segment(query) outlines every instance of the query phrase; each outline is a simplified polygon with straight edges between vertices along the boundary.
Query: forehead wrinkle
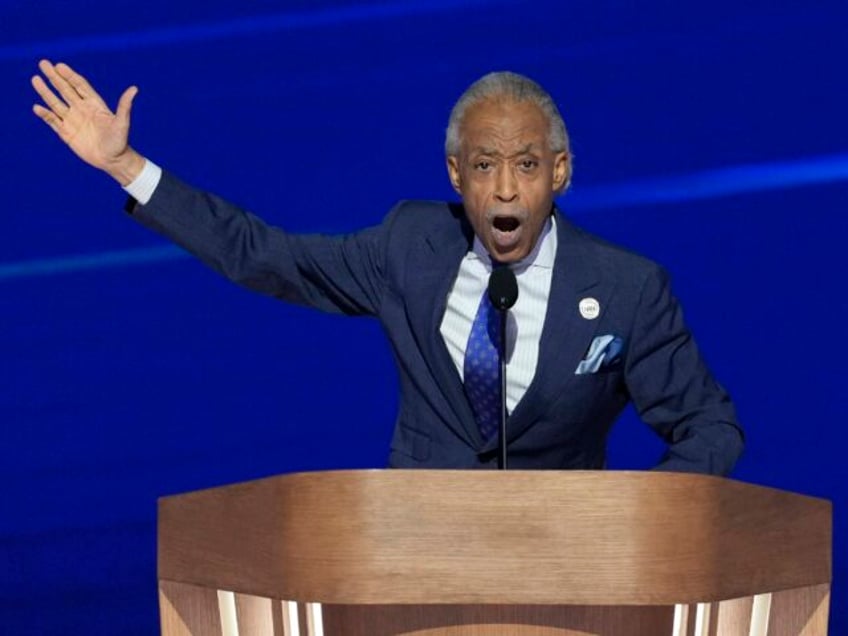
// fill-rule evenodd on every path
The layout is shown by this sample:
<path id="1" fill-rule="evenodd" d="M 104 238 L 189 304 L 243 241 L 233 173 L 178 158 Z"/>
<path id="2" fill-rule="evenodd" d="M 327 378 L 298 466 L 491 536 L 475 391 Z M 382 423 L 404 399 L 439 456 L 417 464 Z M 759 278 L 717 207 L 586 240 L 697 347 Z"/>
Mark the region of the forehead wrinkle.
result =
<path id="1" fill-rule="evenodd" d="M 530 152 L 542 153 L 549 142 L 548 138 L 549 128 L 541 111 L 535 106 L 510 101 L 505 103 L 488 101 L 477 105 L 468 112 L 463 120 L 460 130 L 461 148 L 468 154 L 477 154 L 500 158 L 512 158 Z"/>

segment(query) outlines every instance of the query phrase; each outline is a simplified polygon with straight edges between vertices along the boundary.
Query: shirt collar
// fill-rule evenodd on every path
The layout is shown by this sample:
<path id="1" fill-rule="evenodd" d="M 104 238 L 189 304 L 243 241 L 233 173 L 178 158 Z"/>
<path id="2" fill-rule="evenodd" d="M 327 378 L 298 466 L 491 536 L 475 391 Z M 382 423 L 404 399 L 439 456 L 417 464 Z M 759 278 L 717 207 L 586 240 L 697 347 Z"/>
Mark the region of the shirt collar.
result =
<path id="1" fill-rule="evenodd" d="M 510 265 L 513 270 L 520 272 L 532 267 L 538 267 L 552 269 L 554 265 L 557 247 L 557 237 L 555 216 L 550 214 L 533 249 L 525 258 L 518 262 Z M 486 265 L 487 269 L 491 269 L 491 258 L 479 238 L 475 234 L 471 251 L 468 255 L 481 261 Z"/>

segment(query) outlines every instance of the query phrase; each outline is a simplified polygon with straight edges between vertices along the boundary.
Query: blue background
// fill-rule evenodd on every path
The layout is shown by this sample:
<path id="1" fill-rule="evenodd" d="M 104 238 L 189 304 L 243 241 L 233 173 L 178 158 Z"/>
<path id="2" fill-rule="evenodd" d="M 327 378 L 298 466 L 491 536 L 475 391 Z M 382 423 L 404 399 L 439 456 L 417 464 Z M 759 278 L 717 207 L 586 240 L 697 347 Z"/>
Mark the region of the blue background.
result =
<path id="1" fill-rule="evenodd" d="M 14 634 L 150 634 L 158 629 L 155 563 L 155 502 L 164 495 L 295 470 L 384 466 L 397 401 L 395 372 L 377 323 L 309 312 L 239 290 L 135 224 L 122 213 L 123 193 L 108 178 L 79 163 L 29 110 L 35 98 L 28 81 L 40 56 L 66 61 L 89 77 L 111 105 L 130 83 L 139 85 L 131 141 L 142 152 L 197 185 L 214 191 L 293 231 L 346 232 L 378 221 L 398 198 L 451 198 L 441 151 L 449 108 L 466 85 L 487 71 L 508 68 L 534 77 L 556 97 L 572 134 L 575 159 L 574 186 L 559 202 L 578 224 L 658 260 L 670 270 L 691 327 L 712 370 L 733 395 L 749 439 L 735 478 L 827 498 L 836 504 L 832 634 L 848 634 L 845 361 L 848 316 L 844 280 L 848 175 L 847 2 L 482 1 L 385 2 L 170 0 L 69 2 L 8 0 L 0 7 L 0 121 L 3 230 L 0 234 L 0 479 L 0 632 Z M 630 412 L 616 425 L 611 442 L 612 468 L 649 468 L 662 448 Z"/>

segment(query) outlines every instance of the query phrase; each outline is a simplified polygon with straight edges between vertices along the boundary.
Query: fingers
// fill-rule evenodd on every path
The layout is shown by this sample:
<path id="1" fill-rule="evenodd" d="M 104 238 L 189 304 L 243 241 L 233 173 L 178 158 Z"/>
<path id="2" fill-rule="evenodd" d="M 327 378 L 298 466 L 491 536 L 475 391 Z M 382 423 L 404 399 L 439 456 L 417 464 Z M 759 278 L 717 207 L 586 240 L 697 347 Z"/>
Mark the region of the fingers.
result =
<path id="1" fill-rule="evenodd" d="M 53 93 L 40 76 L 33 76 L 31 83 L 34 89 L 53 113 L 60 118 L 68 111 L 68 107 L 66 103 L 61 100 Z"/>
<path id="2" fill-rule="evenodd" d="M 52 111 L 37 104 L 33 106 L 33 112 L 53 129 L 56 133 L 61 135 L 60 125 L 62 120 Z"/>
<path id="3" fill-rule="evenodd" d="M 68 81 L 68 80 L 58 73 L 55 66 L 47 60 L 42 60 L 38 64 L 39 68 L 62 98 L 66 104 L 70 106 L 77 102 L 82 98 Z"/>
<path id="4" fill-rule="evenodd" d="M 138 93 L 138 89 L 136 86 L 132 86 L 124 91 L 119 100 L 116 112 L 118 119 L 125 124 L 129 123 L 130 114 L 133 100 Z"/>
<path id="5" fill-rule="evenodd" d="M 56 73 L 66 81 L 74 90 L 77 95 L 82 99 L 88 99 L 93 98 L 100 99 L 99 95 L 84 77 L 78 74 L 65 63 L 58 63 L 55 67 Z"/>

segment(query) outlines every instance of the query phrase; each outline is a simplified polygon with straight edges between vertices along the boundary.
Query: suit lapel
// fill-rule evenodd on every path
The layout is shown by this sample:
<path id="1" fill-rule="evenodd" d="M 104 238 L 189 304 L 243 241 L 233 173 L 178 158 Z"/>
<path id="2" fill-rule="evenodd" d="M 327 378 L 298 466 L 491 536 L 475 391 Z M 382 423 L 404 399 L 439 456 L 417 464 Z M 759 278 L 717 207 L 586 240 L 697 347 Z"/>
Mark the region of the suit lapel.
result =
<path id="1" fill-rule="evenodd" d="M 574 372 L 592 340 L 613 295 L 614 287 L 600 280 L 596 260 L 591 252 L 589 240 L 557 211 L 556 216 L 558 245 L 545 320 L 540 342 L 538 363 L 534 379 L 508 420 L 508 436 L 510 441 L 518 437 L 543 416 L 553 398 L 567 392 L 575 377 Z M 470 248 L 473 235 L 460 206 L 452 207 L 457 223 L 444 226 L 423 237 L 412 246 L 405 276 L 405 306 L 413 335 L 447 405 L 435 404 L 448 426 L 475 448 L 482 448 L 483 442 L 459 375 L 439 331 L 449 293 L 463 257 Z M 598 301 L 601 313 L 592 321 L 582 317 L 579 308 L 580 301 L 588 296 Z M 484 448 L 495 447 L 497 442 L 493 438 Z"/>
<path id="2" fill-rule="evenodd" d="M 439 229 L 424 237 L 414 245 L 409 257 L 404 289 L 411 291 L 405 294 L 407 316 L 412 328 L 413 336 L 423 353 L 423 358 L 446 401 L 449 411 L 442 413 L 443 418 L 456 433 L 475 447 L 479 447 L 482 442 L 479 431 L 457 370 L 440 333 L 440 326 L 445 310 L 448 296 L 462 260 L 470 248 L 473 234 L 466 222 L 460 206 L 450 206 L 456 218 L 455 224 Z"/>
<path id="3" fill-rule="evenodd" d="M 546 315 L 539 347 L 539 357 L 534 378 L 526 393 L 510 416 L 508 424 L 508 438 L 515 439 L 540 418 L 549 405 L 551 398 L 569 390 L 568 385 L 575 377 L 574 372 L 592 340 L 612 295 L 612 288 L 600 281 L 596 269 L 591 265 L 596 262 L 589 252 L 589 241 L 560 214 L 556 211 L 557 235 L 558 242 Z M 596 299 L 601 309 L 600 317 L 591 320 L 582 317 L 579 308 L 580 300 L 589 297 Z"/>

